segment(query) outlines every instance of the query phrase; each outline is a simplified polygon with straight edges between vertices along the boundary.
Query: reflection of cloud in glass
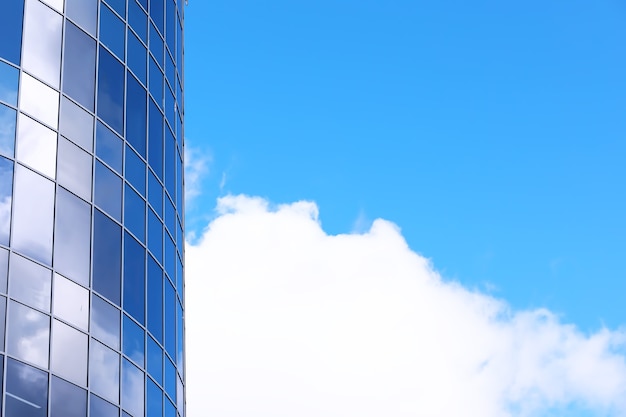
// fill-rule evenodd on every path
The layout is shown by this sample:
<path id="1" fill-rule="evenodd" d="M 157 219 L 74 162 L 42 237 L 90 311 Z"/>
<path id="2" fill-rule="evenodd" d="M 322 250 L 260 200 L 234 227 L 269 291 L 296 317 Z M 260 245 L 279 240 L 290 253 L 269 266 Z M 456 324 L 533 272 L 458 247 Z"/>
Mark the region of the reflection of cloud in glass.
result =
<path id="1" fill-rule="evenodd" d="M 25 112 L 55 129 L 59 128 L 58 127 L 59 93 L 27 74 L 23 73 L 22 75 L 20 93 L 20 109 Z"/>
<path id="2" fill-rule="evenodd" d="M 89 359 L 89 373 L 90 379 L 89 383 L 92 391 L 106 399 L 116 403 L 119 401 L 119 355 L 94 340 L 91 344 Z"/>
<path id="3" fill-rule="evenodd" d="M 16 119 L 16 111 L 4 105 L 0 104 L 0 154 L 13 157 L 15 141 Z M 0 100 L 2 97 L 2 92 L 0 89 Z"/>
<path id="4" fill-rule="evenodd" d="M 10 224 L 11 204 L 11 196 L 0 196 L 0 244 L 8 245 L 9 243 Z"/>
<path id="5" fill-rule="evenodd" d="M 51 289 L 51 271 L 23 257 L 14 254 L 11 258 L 11 269 L 9 279 L 10 292 L 13 298 L 32 307 L 48 312 L 50 311 Z"/>
<path id="6" fill-rule="evenodd" d="M 86 385 L 87 371 L 87 344 L 88 340 L 86 335 L 54 319 L 53 325 L 51 369 L 64 378 L 81 385 Z"/>
<path id="7" fill-rule="evenodd" d="M 24 115 L 20 114 L 19 119 L 19 125 L 16 144 L 16 156 L 19 161 L 37 170 L 51 178 L 55 178 L 56 162 L 57 134 L 52 130 Z"/>
<path id="8" fill-rule="evenodd" d="M 47 316 L 32 309 L 15 302 L 11 302 L 9 310 L 7 346 L 7 351 L 18 358 L 44 368 L 48 368 L 49 338 L 49 331 L 50 321 Z"/>
<path id="9" fill-rule="evenodd" d="M 57 88 L 59 88 L 61 53 L 62 16 L 35 0 L 28 0 L 25 10 L 22 64 L 24 69 Z"/>
<path id="10" fill-rule="evenodd" d="M 86 331 L 88 326 L 89 304 L 89 294 L 88 290 L 55 273 L 54 282 L 54 286 L 53 311 L 56 316 Z"/>
<path id="11" fill-rule="evenodd" d="M 48 385 L 48 378 L 46 373 L 11 359 L 7 360 L 7 372 L 6 385 L 7 399 L 5 408 L 6 416 L 35 417 L 45 417 L 47 413 L 47 406 L 46 408 Z"/>
<path id="12" fill-rule="evenodd" d="M 122 402 L 123 408 L 130 412 L 131 415 L 138 416 L 144 415 L 144 381 L 143 372 L 126 360 L 124 360 L 122 383 L 123 384 L 122 395 Z"/>

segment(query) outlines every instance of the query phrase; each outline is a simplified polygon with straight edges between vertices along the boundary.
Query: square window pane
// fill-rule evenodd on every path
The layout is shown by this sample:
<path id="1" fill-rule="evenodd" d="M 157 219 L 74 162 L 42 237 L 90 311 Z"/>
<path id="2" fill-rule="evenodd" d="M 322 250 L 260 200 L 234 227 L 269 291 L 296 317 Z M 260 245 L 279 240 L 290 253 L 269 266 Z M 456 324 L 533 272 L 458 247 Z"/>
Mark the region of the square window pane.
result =
<path id="1" fill-rule="evenodd" d="M 15 175 L 14 208 L 12 231 L 12 248 L 47 265 L 51 265 L 52 257 L 52 244 L 55 184 L 30 170 L 16 164 Z"/>
<path id="2" fill-rule="evenodd" d="M 48 384 L 48 377 L 47 373 L 9 358 L 7 361 L 6 380 L 6 392 L 5 417 L 47 417 Z"/>
<path id="3" fill-rule="evenodd" d="M 156 263 L 152 257 L 148 257 L 148 292 L 147 296 L 148 308 L 148 318 L 147 323 L 148 329 L 158 341 L 163 342 L 163 272 L 160 266 Z"/>
<path id="4" fill-rule="evenodd" d="M 129 230 L 138 238 L 143 242 L 145 241 L 145 202 L 127 183 L 125 187 L 124 218 L 124 225 Z"/>
<path id="5" fill-rule="evenodd" d="M 144 330 L 131 319 L 128 316 L 124 315 L 123 326 L 123 345 L 122 349 L 123 353 L 137 364 L 144 368 L 145 333 Z"/>
<path id="6" fill-rule="evenodd" d="M 54 376 L 52 376 L 51 385 L 50 417 L 87 417 L 87 392 L 83 389 Z"/>
<path id="7" fill-rule="evenodd" d="M 18 69 L 0 61 L 0 101 L 2 101 L 13 106 L 17 105 L 19 73 Z"/>
<path id="8" fill-rule="evenodd" d="M 4 155 L 12 158 L 14 155 L 16 128 L 16 111 L 13 109 L 0 103 L 0 155 Z"/>
<path id="9" fill-rule="evenodd" d="M 102 209 L 117 220 L 121 221 L 122 187 L 122 179 L 108 168 L 98 161 L 96 162 L 95 177 L 95 191 L 94 202 Z"/>
<path id="10" fill-rule="evenodd" d="M 87 381 L 87 348 L 88 340 L 87 335 L 67 325 L 53 319 L 52 338 L 51 370 L 66 379 L 77 384 L 85 386 Z"/>
<path id="11" fill-rule="evenodd" d="M 146 164 L 131 148 L 127 146 L 125 156 L 125 177 L 142 196 L 145 195 L 146 189 Z"/>
<path id="12" fill-rule="evenodd" d="M 122 387 L 122 407 L 134 416 L 144 416 L 144 373 L 130 362 L 124 358 L 123 362 Z"/>
<path id="13" fill-rule="evenodd" d="M 0 13 L 0 39 L 3 39 L 0 43 L 0 57 L 1 57 L 19 66 L 21 59 L 22 36 L 24 4 L 24 0 L 16 0 L 8 2 L 3 1 L 2 8 L 2 13 Z"/>
<path id="14" fill-rule="evenodd" d="M 124 274 L 124 310 L 127 312 L 141 324 L 145 323 L 144 317 L 145 313 L 145 250 L 136 240 L 126 233 L 124 244 L 125 251 Z"/>
<path id="15" fill-rule="evenodd" d="M 124 18 L 126 17 L 126 0 L 107 0 L 106 3 L 121 16 Z"/>
<path id="16" fill-rule="evenodd" d="M 66 0 L 66 15 L 94 37 L 96 33 L 97 19 L 97 10 L 98 0 Z"/>
<path id="17" fill-rule="evenodd" d="M 58 146 L 57 173 L 58 183 L 87 201 L 91 201 L 92 187 L 92 156 L 63 137 L 59 137 Z"/>
<path id="18" fill-rule="evenodd" d="M 90 417 L 119 417 L 119 409 L 106 401 L 92 394 L 90 397 Z"/>
<path id="19" fill-rule="evenodd" d="M 63 97 L 61 106 L 60 125 L 60 133 L 64 136 L 72 141 L 79 146 L 90 152 L 93 150 L 93 129 L 94 117 L 67 98 Z"/>
<path id="20" fill-rule="evenodd" d="M 63 73 L 63 91 L 78 102 L 88 109 L 94 111 L 95 86 L 96 42 L 72 23 L 68 22 L 66 26 Z M 73 0 L 82 2 L 86 5 L 94 4 L 93 0 Z"/>
<path id="21" fill-rule="evenodd" d="M 149 373 L 159 384 L 163 385 L 163 352 L 159 345 L 150 337 L 148 339 L 148 350 L 147 365 L 147 369 Z"/>
<path id="22" fill-rule="evenodd" d="M 88 330 L 89 308 L 89 291 L 79 285 L 60 275 L 54 274 L 53 311 L 56 316 L 84 330 Z"/>
<path id="23" fill-rule="evenodd" d="M 92 299 L 91 320 L 91 335 L 112 348 L 118 350 L 120 346 L 120 314 L 119 310 L 99 297 L 94 295 Z"/>
<path id="24" fill-rule="evenodd" d="M 147 417 L 162 417 L 163 413 L 163 394 L 161 390 L 152 380 L 148 379 L 147 382 Z"/>
<path id="25" fill-rule="evenodd" d="M 89 369 L 90 387 L 92 392 L 116 404 L 119 400 L 119 392 L 120 360 L 119 355 L 107 347 L 92 339 L 89 354 Z"/>
<path id="26" fill-rule="evenodd" d="M 117 305 L 121 305 L 121 264 L 122 242 L 121 227 L 115 223 L 103 214 L 96 210 L 94 216 L 94 240 L 93 263 L 93 289 Z"/>
<path id="27" fill-rule="evenodd" d="M 30 118 L 20 113 L 19 118 L 19 126 L 17 134 L 16 153 L 16 158 L 23 163 L 51 178 L 55 178 L 56 170 L 56 160 L 57 138 L 56 132 L 50 129 Z"/>
<path id="28" fill-rule="evenodd" d="M 174 364 L 170 360 L 166 358 L 165 361 L 165 389 L 167 393 L 171 399 L 176 400 L 176 370 Z"/>
<path id="29" fill-rule="evenodd" d="M 23 257 L 13 254 L 11 257 L 11 261 L 9 279 L 9 293 L 11 297 L 23 303 L 35 308 L 49 312 L 50 310 L 52 280 L 52 272 L 48 269 L 37 264 Z"/>
<path id="30" fill-rule="evenodd" d="M 113 11 L 101 3 L 100 12 L 100 41 L 110 49 L 120 60 L 124 61 L 125 57 L 125 23 L 117 17 Z"/>
<path id="31" fill-rule="evenodd" d="M 6 317 L 6 304 L 7 300 L 6 297 L 0 297 L 0 351 L 4 352 L 5 348 L 5 333 L 6 327 L 5 329 Z M 2 356 L 0 356 L 0 362 L 4 361 L 3 360 Z M 2 384 L 0 382 L 0 389 Z M 1 405 L 1 400 L 0 403 Z"/>
<path id="32" fill-rule="evenodd" d="M 61 56 L 62 24 L 62 16 L 40 2 L 36 0 L 27 0 L 26 4 L 24 22 L 24 31 L 22 64 L 24 69 L 55 88 L 59 88 Z"/>
<path id="33" fill-rule="evenodd" d="M 102 47 L 99 48 L 98 84 L 98 116 L 120 135 L 124 134 L 124 95 L 125 71 L 123 66 L 115 57 Z"/>
<path id="34" fill-rule="evenodd" d="M 20 359 L 43 368 L 48 368 L 49 343 L 50 325 L 50 318 L 44 314 L 16 302 L 10 300 L 9 307 L 9 312 L 7 326 L 7 337 L 6 344 L 8 353 Z"/>
<path id="35" fill-rule="evenodd" d="M 23 73 L 21 78 L 20 99 L 20 106 L 21 110 L 56 130 L 58 126 L 59 100 L 59 93 L 46 85 L 27 74 Z"/>
<path id="36" fill-rule="evenodd" d="M 147 123 L 147 93 L 143 86 L 129 73 L 127 76 L 128 81 L 127 94 L 127 122 L 126 139 L 145 160 L 146 156 L 146 139 L 147 133 L 146 129 Z"/>
<path id="37" fill-rule="evenodd" d="M 103 124 L 98 121 L 96 131 L 96 155 L 101 159 L 119 174 L 122 174 L 123 141 L 119 137 Z"/>
<path id="38" fill-rule="evenodd" d="M 7 288 L 8 270 L 8 261 L 9 253 L 7 249 L 0 248 L 0 293 L 6 293 Z"/>
<path id="39" fill-rule="evenodd" d="M 147 18 L 146 14 L 143 9 L 139 6 L 135 0 L 129 0 L 128 3 L 129 12 L 129 16 L 128 20 L 130 25 L 134 31 L 138 34 L 142 41 L 147 44 Z M 129 60 L 131 54 L 129 52 Z M 145 60 L 145 53 L 144 58 Z"/>
<path id="40" fill-rule="evenodd" d="M 9 245 L 12 200 L 13 196 L 13 162 L 0 156 L 0 244 L 7 246 Z M 0 290 L 6 290 L 6 285 L 0 288 Z"/>

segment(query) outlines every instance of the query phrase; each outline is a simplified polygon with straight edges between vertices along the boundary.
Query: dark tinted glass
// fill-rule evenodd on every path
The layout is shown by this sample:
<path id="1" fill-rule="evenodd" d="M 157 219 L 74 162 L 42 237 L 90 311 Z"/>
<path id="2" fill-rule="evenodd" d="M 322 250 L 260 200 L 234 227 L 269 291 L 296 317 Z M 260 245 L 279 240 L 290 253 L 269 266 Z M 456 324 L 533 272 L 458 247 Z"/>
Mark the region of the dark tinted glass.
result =
<path id="1" fill-rule="evenodd" d="M 85 390 L 78 387 L 57 377 L 53 376 L 51 382 L 50 417 L 86 417 L 87 413 L 87 394 Z"/>
<path id="2" fill-rule="evenodd" d="M 166 399 L 165 402 L 165 412 L 164 416 L 167 417 L 176 417 L 176 410 L 173 404 L 170 400 Z"/>
<path id="3" fill-rule="evenodd" d="M 176 401 L 176 370 L 173 363 L 169 359 L 165 358 L 165 380 L 164 382 L 165 386 L 165 390 L 172 400 Z"/>
<path id="4" fill-rule="evenodd" d="M 97 0 L 65 0 L 65 8 L 67 16 L 89 33 L 95 37 L 97 21 Z"/>
<path id="5" fill-rule="evenodd" d="M 95 195 L 94 202 L 105 211 L 119 221 L 121 220 L 122 179 L 119 177 L 112 171 L 98 161 L 96 164 L 95 177 Z"/>
<path id="6" fill-rule="evenodd" d="M 168 82 L 171 89 L 175 91 L 175 83 L 176 75 L 175 65 L 173 61 L 173 59 L 168 53 L 166 56 L 166 69 L 165 67 L 166 77 Z"/>
<path id="7" fill-rule="evenodd" d="M 162 39 L 156 30 L 154 25 L 150 25 L 150 35 L 149 48 L 151 53 L 154 57 L 161 68 L 165 67 L 164 66 L 164 44 Z"/>
<path id="8" fill-rule="evenodd" d="M 118 133 L 123 134 L 124 112 L 124 79 L 125 73 L 124 68 L 120 62 L 104 48 L 100 47 L 98 73 L 98 116 L 101 118 Z"/>
<path id="9" fill-rule="evenodd" d="M 175 281 L 176 257 L 175 245 L 172 239 L 169 234 L 165 233 L 165 260 L 164 258 L 166 272 L 172 281 Z"/>
<path id="10" fill-rule="evenodd" d="M 136 190 L 138 190 L 143 195 L 145 195 L 146 189 L 146 165 L 132 149 L 127 146 L 125 156 L 125 179 L 130 182 Z"/>
<path id="11" fill-rule="evenodd" d="M 176 10 L 174 0 L 166 0 L 166 39 L 167 45 L 171 52 L 175 54 L 175 43 L 176 21 Z"/>
<path id="12" fill-rule="evenodd" d="M 104 125 L 98 121 L 96 129 L 96 155 L 105 162 L 112 168 L 121 174 L 122 172 L 122 166 L 123 144 L 122 140 Z"/>
<path id="13" fill-rule="evenodd" d="M 161 71 L 152 56 L 149 61 L 149 87 L 150 93 L 153 97 L 156 103 L 159 107 L 163 107 L 163 75 Z"/>
<path id="14" fill-rule="evenodd" d="M 11 108 L 0 103 L 0 154 L 12 158 L 14 155 L 16 128 L 16 111 Z"/>
<path id="15" fill-rule="evenodd" d="M 13 182 L 13 162 L 6 159 L 0 156 L 0 202 L 3 202 L 0 205 L 0 243 L 8 247 L 10 232 L 11 209 Z"/>
<path id="16" fill-rule="evenodd" d="M 17 104 L 18 86 L 19 70 L 5 63 L 0 61 L 0 100 L 11 105 L 16 106 Z"/>
<path id="17" fill-rule="evenodd" d="M 124 18 L 126 17 L 126 0 L 106 0 L 106 1 L 110 7 L 111 6 L 118 14 Z"/>
<path id="18" fill-rule="evenodd" d="M 112 10 L 107 7 L 103 4 L 101 4 L 100 11 L 100 41 L 110 49 L 116 56 L 122 60 L 125 58 L 125 26 L 122 20 L 119 19 Z"/>
<path id="19" fill-rule="evenodd" d="M 159 179 L 163 180 L 163 116 L 153 101 L 150 99 L 149 108 L 149 139 L 148 160 L 150 165 Z"/>
<path id="20" fill-rule="evenodd" d="M 24 0 L 2 0 L 2 13 L 0 13 L 0 57 L 19 65 L 21 56 L 22 32 Z"/>
<path id="21" fill-rule="evenodd" d="M 176 57 L 177 61 L 177 65 L 179 69 L 179 73 L 182 73 L 183 57 L 182 28 L 180 20 L 178 20 L 177 23 L 177 35 L 176 39 L 177 43 Z"/>
<path id="22" fill-rule="evenodd" d="M 163 225 L 151 208 L 148 212 L 148 248 L 155 257 L 155 258 L 161 262 L 163 257 Z"/>
<path id="23" fill-rule="evenodd" d="M 141 327 L 139 326 L 131 319 L 128 316 L 124 315 L 123 328 L 123 339 L 122 350 L 125 355 L 142 367 L 144 367 L 145 333 Z"/>
<path id="24" fill-rule="evenodd" d="M 163 385 L 163 352 L 161 348 L 151 337 L 148 337 L 147 358 L 147 368 L 148 372 L 159 384 Z"/>
<path id="25" fill-rule="evenodd" d="M 148 379 L 147 382 L 147 417 L 162 417 L 163 413 L 163 395 L 161 390 L 155 383 Z"/>
<path id="26" fill-rule="evenodd" d="M 63 91 L 68 95 L 90 110 L 94 111 L 95 74 L 96 52 L 96 44 L 94 40 L 74 25 L 68 22 L 66 25 L 64 55 L 63 78 Z M 92 2 L 84 0 L 79 0 L 88 3 Z"/>
<path id="27" fill-rule="evenodd" d="M 150 204 L 154 209 L 157 214 L 161 217 L 163 217 L 163 189 L 161 185 L 152 171 L 149 171 L 148 182 L 148 199 Z"/>
<path id="28" fill-rule="evenodd" d="M 127 112 L 127 124 L 126 139 L 142 157 L 146 158 L 146 125 L 147 121 L 146 114 L 146 104 L 147 96 L 146 91 L 133 76 L 129 72 L 128 79 Z"/>
<path id="29" fill-rule="evenodd" d="M 145 47 L 137 37 L 129 30 L 128 37 L 128 65 L 134 74 L 145 84 L 147 84 L 147 52 Z"/>
<path id="30" fill-rule="evenodd" d="M 134 191 L 127 183 L 125 187 L 124 221 L 124 225 L 138 238 L 143 242 L 145 241 L 145 203 L 141 196 Z"/>
<path id="31" fill-rule="evenodd" d="M 175 199 L 176 183 L 176 162 L 177 156 L 175 139 L 168 127 L 165 131 L 165 186 L 172 199 Z M 174 229 L 172 226 L 169 230 L 174 234 Z"/>
<path id="32" fill-rule="evenodd" d="M 124 289 L 124 310 L 143 325 L 145 322 L 145 263 L 145 250 L 136 240 L 126 233 L 125 236 Z"/>
<path id="33" fill-rule="evenodd" d="M 177 151 L 176 163 L 177 177 L 176 175 L 177 180 L 176 193 L 176 204 L 179 215 L 179 217 L 182 217 L 183 203 L 183 181 L 182 183 L 183 175 L 183 165 L 181 157 Z M 181 242 L 181 240 L 178 241 Z"/>
<path id="34" fill-rule="evenodd" d="M 135 0 L 129 0 L 128 5 L 129 12 L 129 16 L 128 20 L 131 27 L 139 36 L 143 41 L 143 42 L 147 44 L 147 17 L 145 13 L 138 4 Z"/>
<path id="35" fill-rule="evenodd" d="M 5 417 L 46 417 L 47 413 L 48 381 L 48 377 L 46 373 L 17 361 L 11 359 L 7 359 L 6 384 L 6 394 Z"/>
<path id="36" fill-rule="evenodd" d="M 93 288 L 98 292 L 119 306 L 120 304 L 120 283 L 121 261 L 121 228 L 97 209 L 94 215 L 94 240 L 93 263 Z"/>
<path id="37" fill-rule="evenodd" d="M 91 321 L 91 334 L 100 341 L 117 350 L 120 345 L 120 311 L 102 299 L 94 295 L 92 300 Z"/>
<path id="38" fill-rule="evenodd" d="M 150 0 L 150 15 L 161 33 L 164 33 L 164 5 L 163 0 Z"/>
<path id="39" fill-rule="evenodd" d="M 149 330 L 159 342 L 163 343 L 163 273 L 159 265 L 154 260 L 152 257 L 148 257 L 148 315 L 147 326 Z"/>
<path id="40" fill-rule="evenodd" d="M 90 417 L 119 417 L 119 409 L 106 401 L 92 394 L 90 398 Z"/>
<path id="41" fill-rule="evenodd" d="M 176 298 L 174 289 L 169 280 L 165 280 L 166 284 L 165 289 L 165 350 L 174 358 L 176 354 L 175 350 L 176 338 L 175 321 L 176 313 L 175 309 Z"/>
<path id="42" fill-rule="evenodd" d="M 171 127 L 172 131 L 175 130 L 175 125 L 176 107 L 174 95 L 172 91 L 169 86 L 165 90 L 165 101 L 164 105 L 165 105 L 164 109 L 166 117 L 170 127 Z M 172 135 L 173 137 L 173 132 Z"/>

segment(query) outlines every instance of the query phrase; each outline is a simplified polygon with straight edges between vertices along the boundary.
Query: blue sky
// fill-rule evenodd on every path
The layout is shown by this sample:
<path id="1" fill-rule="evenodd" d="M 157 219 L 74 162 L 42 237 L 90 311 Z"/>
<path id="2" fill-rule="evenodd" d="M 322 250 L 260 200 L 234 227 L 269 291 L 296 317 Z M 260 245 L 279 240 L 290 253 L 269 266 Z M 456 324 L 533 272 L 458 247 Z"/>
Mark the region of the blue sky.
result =
<path id="1" fill-rule="evenodd" d="M 505 2 L 484 0 L 475 2 L 445 1 L 229 1 L 192 1 L 186 12 L 186 144 L 211 158 L 201 198 L 188 206 L 188 229 L 203 227 L 204 215 L 215 206 L 215 197 L 229 193 L 259 195 L 278 203 L 313 199 L 319 206 L 322 225 L 329 234 L 366 229 L 374 218 L 384 218 L 398 224 L 412 249 L 431 259 L 445 277 L 488 291 L 520 308 L 546 306 L 589 331 L 604 325 L 614 327 L 626 322 L 622 299 L 626 289 L 626 139 L 626 25 L 626 5 L 618 0 Z"/>
<path id="2" fill-rule="evenodd" d="M 302 404 L 316 403 L 309 415 L 394 415 L 489 416 L 519 415 L 622 416 L 626 411 L 625 309 L 626 279 L 626 5 L 618 0 L 439 1 L 361 0 L 273 1 L 192 0 L 186 11 L 186 129 L 188 176 L 187 230 L 200 238 L 187 250 L 187 269 L 190 409 L 201 415 L 242 416 L 306 415 Z M 377 385 L 393 375 L 388 387 Z"/>

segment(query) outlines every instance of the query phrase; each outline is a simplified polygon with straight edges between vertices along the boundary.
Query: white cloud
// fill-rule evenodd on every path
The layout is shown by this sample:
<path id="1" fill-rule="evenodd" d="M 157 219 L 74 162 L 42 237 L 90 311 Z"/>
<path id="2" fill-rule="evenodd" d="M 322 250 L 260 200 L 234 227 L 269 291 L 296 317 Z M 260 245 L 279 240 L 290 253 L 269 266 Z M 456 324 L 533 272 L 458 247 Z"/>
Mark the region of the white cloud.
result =
<path id="1" fill-rule="evenodd" d="M 184 151 L 185 155 L 185 202 L 188 203 L 201 194 L 202 189 L 202 183 L 209 172 L 209 166 L 212 160 L 211 156 L 208 152 L 186 145 Z"/>
<path id="2" fill-rule="evenodd" d="M 188 415 L 192 417 L 369 416 L 489 417 L 542 415 L 551 408 L 567 407 L 573 403 L 602 415 L 626 416 L 626 391 L 625 332 L 603 329 L 592 335 L 582 334 L 575 326 L 563 324 L 548 310 L 511 311 L 505 302 L 442 279 L 427 259 L 410 250 L 396 225 L 383 220 L 374 221 L 370 230 L 362 234 L 329 236 L 321 228 L 315 203 L 301 202 L 273 207 L 264 199 L 232 195 L 218 200 L 218 217 L 211 222 L 197 244 L 187 246 L 187 301 Z"/>

